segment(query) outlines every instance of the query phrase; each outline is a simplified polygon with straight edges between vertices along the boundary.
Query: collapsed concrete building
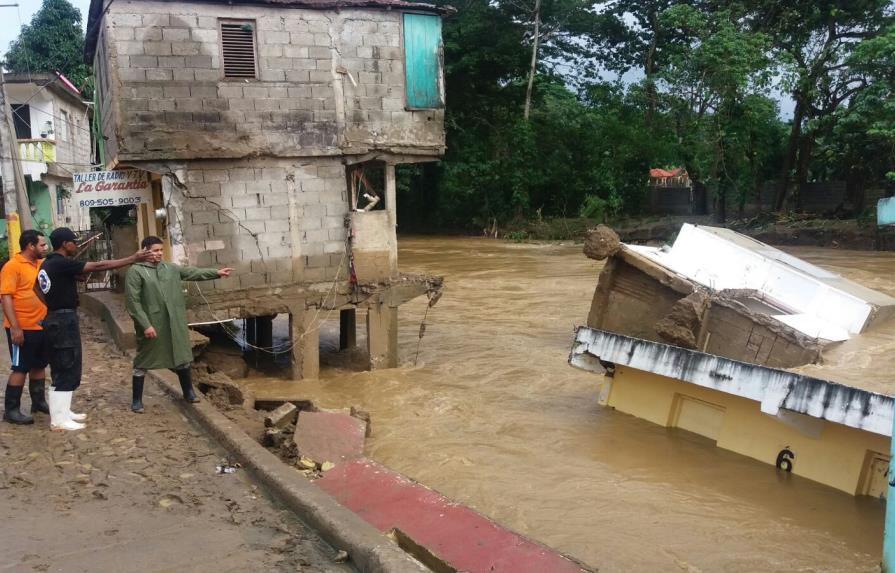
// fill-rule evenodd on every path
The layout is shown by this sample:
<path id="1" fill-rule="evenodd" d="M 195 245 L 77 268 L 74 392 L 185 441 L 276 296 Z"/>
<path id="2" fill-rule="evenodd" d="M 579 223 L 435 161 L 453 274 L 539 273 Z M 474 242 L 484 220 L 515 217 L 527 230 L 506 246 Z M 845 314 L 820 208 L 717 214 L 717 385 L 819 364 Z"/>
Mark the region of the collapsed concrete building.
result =
<path id="1" fill-rule="evenodd" d="M 257 319 L 262 341 L 270 338 L 270 316 L 289 313 L 295 377 L 316 377 L 319 367 L 317 322 L 326 311 L 339 309 L 343 346 L 354 345 L 357 307 L 366 308 L 370 367 L 388 367 L 397 365 L 397 309 L 405 301 L 441 288 L 437 278 L 400 275 L 397 265 L 395 165 L 437 160 L 444 152 L 444 91 L 441 55 L 441 17 L 445 11 L 432 5 L 401 0 L 291 0 L 193 1 L 119 0 L 113 3 L 91 0 L 85 54 L 96 73 L 96 134 L 101 159 L 108 169 L 145 170 L 152 184 L 152 202 L 138 206 L 139 234 L 159 233 L 165 241 L 170 260 L 200 266 L 235 267 L 235 278 L 201 285 L 202 292 L 191 291 L 194 320 Z"/>
<path id="2" fill-rule="evenodd" d="M 684 224 L 673 245 L 659 248 L 623 245 L 608 227 L 592 231 L 584 250 L 591 258 L 607 259 L 596 287 L 586 326 L 578 330 L 569 363 L 588 370 L 606 373 L 599 402 L 661 425 L 691 431 L 714 440 L 717 445 L 781 467 L 853 494 L 884 495 L 887 483 L 883 469 L 888 467 L 888 438 L 892 430 L 893 398 L 853 379 L 841 384 L 822 370 L 805 376 L 799 369 L 822 363 L 824 353 L 853 338 L 883 327 L 895 314 L 895 300 L 730 230 Z"/>

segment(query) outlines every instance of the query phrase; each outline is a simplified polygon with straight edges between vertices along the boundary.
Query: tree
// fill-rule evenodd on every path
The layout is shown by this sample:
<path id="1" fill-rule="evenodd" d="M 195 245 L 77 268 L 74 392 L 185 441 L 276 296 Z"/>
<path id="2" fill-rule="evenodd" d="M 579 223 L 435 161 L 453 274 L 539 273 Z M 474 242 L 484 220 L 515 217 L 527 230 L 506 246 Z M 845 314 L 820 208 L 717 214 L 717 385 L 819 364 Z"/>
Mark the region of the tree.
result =
<path id="1" fill-rule="evenodd" d="M 753 3 L 755 26 L 770 34 L 776 58 L 795 104 L 787 147 L 783 158 L 774 207 L 782 210 L 789 200 L 790 185 L 794 169 L 796 182 L 800 187 L 806 182 L 814 136 L 805 130 L 810 128 L 814 119 L 829 117 L 868 86 L 866 80 L 846 62 L 859 41 L 875 37 L 891 19 L 891 4 L 889 0 L 795 0 L 787 2 L 772 0 L 758 0 Z"/>
<path id="2" fill-rule="evenodd" d="M 602 17 L 593 10 L 593 2 L 589 0 L 498 0 L 494 5 L 508 15 L 516 22 L 528 28 L 525 38 L 530 44 L 530 54 L 527 72 L 527 85 L 523 107 L 523 117 L 528 120 L 531 109 L 532 94 L 539 63 L 545 58 L 552 59 L 554 64 L 574 66 L 581 60 L 592 60 L 595 56 L 592 39 Z"/>
<path id="3" fill-rule="evenodd" d="M 817 157 L 813 169 L 823 177 L 845 179 L 850 197 L 856 205 L 863 204 L 863 193 L 866 183 L 876 183 L 885 178 L 895 184 L 895 24 L 875 37 L 863 41 L 855 46 L 847 61 L 854 74 L 861 74 L 868 85 L 833 113 L 818 119 L 811 130 L 819 134 L 816 147 Z"/>
<path id="4" fill-rule="evenodd" d="M 13 72 L 59 72 L 65 75 L 77 86 L 84 86 L 91 74 L 89 66 L 83 63 L 84 55 L 84 35 L 81 27 L 82 17 L 80 11 L 66 0 L 43 0 L 42 6 L 33 18 L 30 24 L 24 25 L 18 38 L 12 42 L 6 56 L 6 68 Z"/>
<path id="5" fill-rule="evenodd" d="M 643 84 L 645 95 L 645 117 L 647 125 L 651 125 L 658 103 L 658 93 L 656 87 L 657 75 L 667 65 L 671 47 L 682 39 L 676 36 L 675 29 L 666 25 L 667 21 L 660 17 L 665 11 L 677 5 L 683 5 L 691 3 L 679 0 L 611 0 L 602 7 L 604 18 L 598 31 L 596 42 L 604 48 L 602 62 L 609 69 L 621 75 L 633 69 L 640 69 L 644 74 Z"/>
<path id="6" fill-rule="evenodd" d="M 713 188 L 717 201 L 717 218 L 723 222 L 726 218 L 726 201 L 730 188 L 741 197 L 746 191 L 741 173 L 755 167 L 754 156 L 750 157 L 750 144 L 756 137 L 747 127 L 767 113 L 766 106 L 757 105 L 769 81 L 768 38 L 764 35 L 747 29 L 746 13 L 733 4 L 711 10 L 682 4 L 666 10 L 661 16 L 666 26 L 687 41 L 676 45 L 670 51 L 666 68 L 660 75 L 667 93 L 668 103 L 680 144 L 680 156 L 695 189 Z"/>

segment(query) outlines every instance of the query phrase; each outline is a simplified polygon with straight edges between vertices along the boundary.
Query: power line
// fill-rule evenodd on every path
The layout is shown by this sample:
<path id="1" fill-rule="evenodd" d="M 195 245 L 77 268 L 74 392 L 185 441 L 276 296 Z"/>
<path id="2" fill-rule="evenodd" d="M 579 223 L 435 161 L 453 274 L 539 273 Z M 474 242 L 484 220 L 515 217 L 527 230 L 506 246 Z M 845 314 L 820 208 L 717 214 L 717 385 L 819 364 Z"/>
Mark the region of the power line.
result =
<path id="1" fill-rule="evenodd" d="M 54 114 L 45 110 L 31 106 L 30 105 L 28 110 L 37 111 L 60 121 L 60 122 L 64 121 L 68 125 L 91 134 L 92 132 L 89 128 L 85 128 L 78 125 L 73 124 L 70 119 L 66 120 L 60 116 Z M 29 127 L 29 129 L 33 129 L 28 117 L 27 119 L 18 113 L 18 110 L 13 110 L 13 114 L 17 117 Z M 27 102 L 23 103 L 10 101 L 10 104 L 19 106 L 28 105 Z M 86 111 L 84 116 L 86 119 Z"/>

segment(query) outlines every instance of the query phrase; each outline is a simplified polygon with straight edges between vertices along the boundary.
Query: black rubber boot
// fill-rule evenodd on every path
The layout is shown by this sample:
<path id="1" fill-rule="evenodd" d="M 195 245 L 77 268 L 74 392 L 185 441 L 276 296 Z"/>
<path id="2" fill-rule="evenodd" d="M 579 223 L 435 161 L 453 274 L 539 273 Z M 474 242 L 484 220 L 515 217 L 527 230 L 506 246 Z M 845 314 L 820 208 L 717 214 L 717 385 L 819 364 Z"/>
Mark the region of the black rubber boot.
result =
<path id="1" fill-rule="evenodd" d="M 194 392 L 191 380 L 191 368 L 186 368 L 181 370 L 176 371 L 182 390 L 184 399 L 188 402 L 195 403 L 199 402 L 199 401 Z"/>
<path id="2" fill-rule="evenodd" d="M 31 399 L 31 413 L 40 412 L 47 414 L 50 412 L 45 393 L 45 379 L 34 380 L 29 378 L 29 392 Z"/>
<path id="3" fill-rule="evenodd" d="M 5 410 L 3 416 L 4 421 L 14 424 L 22 425 L 29 424 L 33 424 L 33 419 L 30 415 L 23 414 L 20 410 L 21 397 L 23 392 L 24 386 L 12 386 L 7 384 L 4 404 Z"/>
<path id="4" fill-rule="evenodd" d="M 131 408 L 134 413 L 144 413 L 144 407 L 142 401 L 142 397 L 145 378 L 144 376 L 132 376 L 132 403 Z"/>

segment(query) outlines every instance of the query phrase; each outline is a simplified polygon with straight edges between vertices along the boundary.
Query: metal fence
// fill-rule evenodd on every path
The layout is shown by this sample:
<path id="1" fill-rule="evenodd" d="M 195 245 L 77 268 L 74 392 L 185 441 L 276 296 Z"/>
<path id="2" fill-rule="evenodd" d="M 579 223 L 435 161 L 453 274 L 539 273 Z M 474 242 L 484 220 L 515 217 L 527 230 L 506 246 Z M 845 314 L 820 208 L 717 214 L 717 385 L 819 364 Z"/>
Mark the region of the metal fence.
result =
<path id="1" fill-rule="evenodd" d="M 98 261 L 115 259 L 115 255 L 110 228 L 99 230 L 93 230 L 77 232 L 78 251 L 76 259 L 86 261 Z M 118 285 L 118 275 L 112 271 L 100 271 L 87 274 L 84 281 L 79 283 L 81 291 L 86 292 L 104 290 L 114 290 Z"/>

